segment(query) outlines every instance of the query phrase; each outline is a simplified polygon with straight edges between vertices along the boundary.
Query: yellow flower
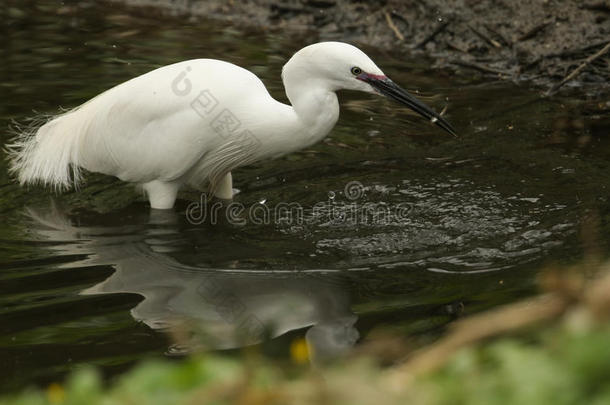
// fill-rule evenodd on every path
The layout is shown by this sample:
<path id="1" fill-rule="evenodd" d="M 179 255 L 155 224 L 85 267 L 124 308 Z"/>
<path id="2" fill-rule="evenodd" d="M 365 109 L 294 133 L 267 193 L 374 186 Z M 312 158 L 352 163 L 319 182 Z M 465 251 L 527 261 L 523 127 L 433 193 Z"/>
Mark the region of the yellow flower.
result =
<path id="1" fill-rule="evenodd" d="M 56 383 L 51 383 L 47 388 L 46 394 L 48 401 L 52 404 L 59 404 L 65 401 L 65 392 L 63 388 L 60 384 Z"/>
<path id="2" fill-rule="evenodd" d="M 310 353 L 308 345 L 304 338 L 298 338 L 291 343 L 290 348 L 290 354 L 293 361 L 298 364 L 304 364 L 308 362 L 310 357 Z"/>

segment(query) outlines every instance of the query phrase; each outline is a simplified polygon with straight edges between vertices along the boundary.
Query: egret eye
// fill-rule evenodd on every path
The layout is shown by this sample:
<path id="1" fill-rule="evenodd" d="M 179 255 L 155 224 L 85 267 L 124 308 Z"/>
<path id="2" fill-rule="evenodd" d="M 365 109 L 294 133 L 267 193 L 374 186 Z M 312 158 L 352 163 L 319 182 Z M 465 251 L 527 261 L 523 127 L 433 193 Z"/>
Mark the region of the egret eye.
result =
<path id="1" fill-rule="evenodd" d="M 351 73 L 356 76 L 362 73 L 362 69 L 358 67 L 352 67 L 351 69 Z"/>

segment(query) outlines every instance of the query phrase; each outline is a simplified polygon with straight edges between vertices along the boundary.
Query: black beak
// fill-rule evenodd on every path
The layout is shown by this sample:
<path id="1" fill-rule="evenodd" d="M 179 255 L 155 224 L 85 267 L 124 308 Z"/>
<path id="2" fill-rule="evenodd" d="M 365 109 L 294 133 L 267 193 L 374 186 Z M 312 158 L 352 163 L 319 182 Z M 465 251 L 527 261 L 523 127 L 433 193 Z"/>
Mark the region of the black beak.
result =
<path id="1" fill-rule="evenodd" d="M 362 73 L 356 78 L 368 83 L 379 93 L 391 99 L 407 106 L 411 109 L 437 125 L 452 135 L 457 136 L 457 134 L 453 127 L 442 117 L 416 98 L 403 89 L 391 80 L 385 76 Z"/>

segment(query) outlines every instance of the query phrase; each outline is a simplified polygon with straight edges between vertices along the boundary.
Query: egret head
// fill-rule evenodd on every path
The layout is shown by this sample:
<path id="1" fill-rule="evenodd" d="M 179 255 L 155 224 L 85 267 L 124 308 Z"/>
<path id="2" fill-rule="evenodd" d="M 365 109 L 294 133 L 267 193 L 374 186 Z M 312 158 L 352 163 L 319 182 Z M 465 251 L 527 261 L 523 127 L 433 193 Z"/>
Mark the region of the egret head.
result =
<path id="1" fill-rule="evenodd" d="M 364 52 L 349 44 L 338 42 L 322 42 L 307 46 L 296 53 L 283 68 L 283 76 L 286 81 L 287 71 L 293 80 L 311 84 L 316 83 L 323 85 L 332 91 L 343 89 L 363 91 L 376 94 L 380 94 L 408 107 L 453 135 L 457 134 L 452 126 L 442 117 L 388 78 Z"/>

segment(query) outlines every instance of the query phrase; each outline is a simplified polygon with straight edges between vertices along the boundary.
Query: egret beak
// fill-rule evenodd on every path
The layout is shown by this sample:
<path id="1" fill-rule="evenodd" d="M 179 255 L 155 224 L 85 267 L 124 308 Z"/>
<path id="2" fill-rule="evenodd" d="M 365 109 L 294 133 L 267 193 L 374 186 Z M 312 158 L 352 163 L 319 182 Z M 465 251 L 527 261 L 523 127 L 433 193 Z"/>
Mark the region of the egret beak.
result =
<path id="1" fill-rule="evenodd" d="M 393 100 L 405 105 L 422 116 L 428 119 L 452 135 L 457 136 L 457 134 L 453 127 L 443 118 L 426 105 L 410 94 L 384 75 L 376 75 L 363 73 L 355 77 L 369 84 L 379 93 Z"/>

